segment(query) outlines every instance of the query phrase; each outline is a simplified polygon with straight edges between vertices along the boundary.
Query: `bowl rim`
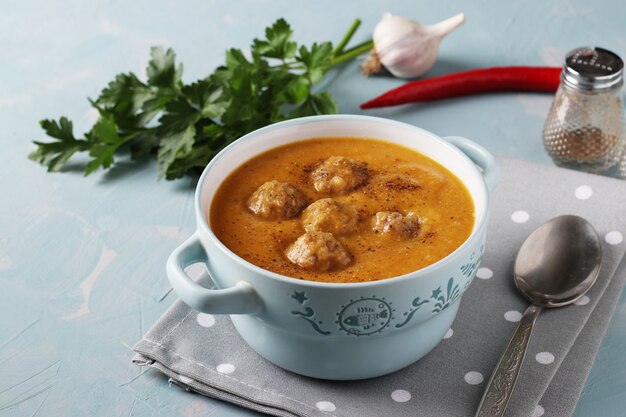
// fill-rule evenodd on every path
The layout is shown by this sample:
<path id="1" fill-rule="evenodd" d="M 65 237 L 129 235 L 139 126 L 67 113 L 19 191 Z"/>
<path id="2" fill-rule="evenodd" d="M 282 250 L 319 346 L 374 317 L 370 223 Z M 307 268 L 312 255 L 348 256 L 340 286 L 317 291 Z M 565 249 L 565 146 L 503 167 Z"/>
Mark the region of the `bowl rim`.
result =
<path id="1" fill-rule="evenodd" d="M 296 125 L 338 120 L 357 121 L 367 121 L 387 124 L 403 128 L 411 129 L 436 140 L 463 159 L 472 166 L 476 166 L 474 162 L 462 151 L 439 136 L 422 128 L 407 123 L 374 116 L 347 114 L 337 114 L 333 115 L 319 115 L 296 118 L 272 124 L 253 131 L 232 142 L 224 148 L 207 164 L 200 177 L 195 188 L 194 205 L 196 217 L 196 234 L 200 231 L 208 236 L 211 240 L 222 252 L 235 261 L 259 275 L 285 283 L 298 285 L 313 288 L 365 288 L 403 282 L 428 274 L 433 270 L 437 269 L 473 244 L 476 239 L 481 235 L 487 221 L 490 209 L 489 205 L 490 199 L 489 191 L 484 180 L 480 182 L 484 201 L 485 213 L 468 238 L 452 252 L 436 262 L 418 270 L 398 276 L 371 281 L 352 283 L 326 282 L 307 280 L 280 274 L 264 269 L 246 260 L 235 253 L 223 244 L 215 235 L 202 211 L 201 197 L 204 182 L 209 173 L 218 160 L 235 147 L 244 142 L 270 131 Z M 465 186 L 465 181 L 459 179 Z M 472 198 L 478 197 L 472 194 Z M 210 260 L 211 254 L 207 254 Z M 480 171 L 476 168 L 479 176 Z"/>

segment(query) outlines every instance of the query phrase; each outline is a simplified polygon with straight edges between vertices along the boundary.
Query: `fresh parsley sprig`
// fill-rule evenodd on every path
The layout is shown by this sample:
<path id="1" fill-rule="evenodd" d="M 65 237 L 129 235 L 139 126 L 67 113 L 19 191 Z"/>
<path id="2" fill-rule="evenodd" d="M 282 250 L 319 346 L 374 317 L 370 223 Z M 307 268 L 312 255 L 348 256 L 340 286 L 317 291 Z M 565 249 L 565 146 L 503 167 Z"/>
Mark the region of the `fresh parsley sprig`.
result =
<path id="1" fill-rule="evenodd" d="M 92 159 L 85 165 L 85 176 L 101 168 L 107 169 L 115 165 L 115 157 L 122 149 L 129 149 L 131 160 L 138 160 L 150 155 L 156 155 L 159 168 L 158 176 L 169 180 L 200 172 L 215 155 L 228 144 L 247 133 L 266 125 L 295 117 L 338 112 L 336 103 L 328 92 L 313 92 L 312 87 L 323 79 L 330 68 L 371 49 L 373 42 L 367 41 L 348 50 L 344 49 L 361 22 L 357 18 L 335 50 L 330 42 L 314 43 L 309 47 L 297 45 L 292 39 L 293 32 L 285 19 L 280 19 L 265 30 L 265 39 L 254 39 L 249 58 L 239 48 L 226 51 L 226 62 L 207 77 L 187 85 L 182 82 L 182 64 L 176 65 L 174 51 L 153 47 L 147 69 L 147 83 L 131 73 L 117 75 L 91 104 L 99 112 L 99 119 L 82 139 L 74 137 L 72 121 L 63 116 L 58 121 L 47 119 L 40 122 L 47 135 L 55 140 L 51 142 L 34 141 L 38 148 L 30 154 L 30 158 L 48 167 L 48 171 L 59 171 L 74 154 L 86 151 Z"/>

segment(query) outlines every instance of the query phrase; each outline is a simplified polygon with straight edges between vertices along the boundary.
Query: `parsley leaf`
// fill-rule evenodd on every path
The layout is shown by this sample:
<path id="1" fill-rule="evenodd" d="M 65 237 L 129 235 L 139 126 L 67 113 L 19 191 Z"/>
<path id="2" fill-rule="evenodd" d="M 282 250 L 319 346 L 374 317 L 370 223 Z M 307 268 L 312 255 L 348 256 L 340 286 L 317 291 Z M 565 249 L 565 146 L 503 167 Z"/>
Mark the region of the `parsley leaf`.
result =
<path id="1" fill-rule="evenodd" d="M 68 159 L 76 152 L 88 149 L 87 141 L 83 140 L 79 140 L 74 137 L 73 130 L 73 123 L 63 116 L 58 121 L 47 119 L 40 122 L 41 127 L 45 130 L 47 135 L 59 141 L 46 143 L 40 142 L 33 142 L 39 147 L 29 155 L 30 159 L 48 166 L 48 172 L 60 170 Z"/>
<path id="2" fill-rule="evenodd" d="M 310 50 L 304 46 L 300 47 L 298 60 L 303 63 L 306 69 L 305 74 L 311 83 L 311 84 L 315 84 L 321 80 L 332 65 L 332 44 L 328 42 L 325 42 L 321 44 L 314 43 Z"/>
<path id="3" fill-rule="evenodd" d="M 294 58 L 297 48 L 297 44 L 291 40 L 293 33 L 289 25 L 285 20 L 281 18 L 274 23 L 271 27 L 266 28 L 265 33 L 267 40 L 262 40 L 254 39 L 253 48 L 261 55 L 267 57 L 281 59 Z"/>
<path id="4" fill-rule="evenodd" d="M 74 136 L 72 122 L 63 116 L 58 121 L 44 119 L 39 123 L 53 142 L 34 141 L 37 149 L 28 156 L 33 160 L 47 166 L 49 171 L 59 171 L 76 152 L 87 152 L 92 159 L 85 165 L 85 175 L 114 166 L 116 153 L 127 147 L 133 160 L 155 155 L 158 162 L 158 177 L 170 180 L 189 174 L 197 175 L 220 150 L 243 135 L 266 125 L 294 117 L 337 112 L 337 107 L 329 92 L 314 93 L 312 89 L 326 74 L 332 66 L 346 61 L 371 48 L 372 42 L 368 41 L 345 52 L 340 48 L 334 51 L 331 43 L 325 42 L 299 47 L 293 40 L 293 31 L 285 19 L 279 19 L 266 29 L 264 39 L 254 39 L 249 55 L 238 49 L 226 50 L 224 65 L 217 68 L 206 77 L 186 85 L 182 80 L 183 64 L 177 64 L 174 50 L 153 47 L 146 71 L 147 78 L 145 82 L 132 73 L 118 74 L 90 104 L 99 111 L 99 119 L 82 139 Z M 359 24 L 357 19 L 339 45 L 345 46 Z"/>
<path id="5" fill-rule="evenodd" d="M 179 156 L 186 156 L 190 153 L 194 143 L 195 129 L 191 123 L 185 129 L 163 137 L 160 142 L 158 153 L 159 167 L 159 178 L 167 177 L 166 176 L 172 164 Z"/>
<path id="6" fill-rule="evenodd" d="M 87 141 L 94 144 L 89 151 L 89 155 L 94 158 L 88 163 L 84 175 L 88 175 L 100 168 L 108 168 L 114 163 L 114 155 L 117 149 L 125 142 L 118 134 L 116 125 L 112 117 L 107 114 L 101 114 L 101 116 L 87 137 Z"/>
<path id="7" fill-rule="evenodd" d="M 151 59 L 146 70 L 148 77 L 148 84 L 153 86 L 162 87 L 174 87 L 180 82 L 183 70 L 182 63 L 178 66 L 175 65 L 175 54 L 171 48 L 164 52 L 162 48 L 154 47 L 151 50 Z"/>

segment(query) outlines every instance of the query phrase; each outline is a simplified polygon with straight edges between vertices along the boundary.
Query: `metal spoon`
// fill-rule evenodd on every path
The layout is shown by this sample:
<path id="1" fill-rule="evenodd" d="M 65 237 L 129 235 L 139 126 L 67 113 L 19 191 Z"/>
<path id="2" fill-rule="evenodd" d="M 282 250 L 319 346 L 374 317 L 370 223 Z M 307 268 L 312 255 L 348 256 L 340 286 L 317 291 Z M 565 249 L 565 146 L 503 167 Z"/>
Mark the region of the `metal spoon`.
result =
<path id="1" fill-rule="evenodd" d="M 498 417 L 504 414 L 522 365 L 535 320 L 544 307 L 561 307 L 572 303 L 582 296 L 595 282 L 599 274 L 602 256 L 600 240 L 595 228 L 586 220 L 578 216 L 564 215 L 552 219 L 535 230 L 525 241 L 518 252 L 514 269 L 514 281 L 516 286 L 532 303 L 525 311 L 513 336 L 489 381 L 475 417 Z"/>

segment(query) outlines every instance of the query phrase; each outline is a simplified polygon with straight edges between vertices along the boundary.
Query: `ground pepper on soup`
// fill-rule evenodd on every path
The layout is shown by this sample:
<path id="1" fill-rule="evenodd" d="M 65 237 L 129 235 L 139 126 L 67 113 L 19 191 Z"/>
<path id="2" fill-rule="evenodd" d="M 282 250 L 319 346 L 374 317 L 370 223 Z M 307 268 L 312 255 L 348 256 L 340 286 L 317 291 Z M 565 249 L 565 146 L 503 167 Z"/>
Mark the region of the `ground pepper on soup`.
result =
<path id="1" fill-rule="evenodd" d="M 437 162 L 409 148 L 375 139 L 337 137 L 313 139 L 293 143 L 267 151 L 246 162 L 227 177 L 217 190 L 210 207 L 209 223 L 217 238 L 240 257 L 262 268 L 287 276 L 314 281 L 347 283 L 373 281 L 401 275 L 423 268 L 445 257 L 461 245 L 470 236 L 475 220 L 474 205 L 468 190 L 457 177 Z"/>

